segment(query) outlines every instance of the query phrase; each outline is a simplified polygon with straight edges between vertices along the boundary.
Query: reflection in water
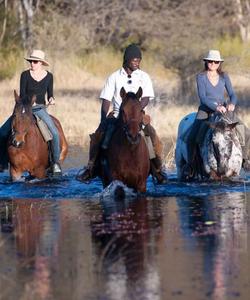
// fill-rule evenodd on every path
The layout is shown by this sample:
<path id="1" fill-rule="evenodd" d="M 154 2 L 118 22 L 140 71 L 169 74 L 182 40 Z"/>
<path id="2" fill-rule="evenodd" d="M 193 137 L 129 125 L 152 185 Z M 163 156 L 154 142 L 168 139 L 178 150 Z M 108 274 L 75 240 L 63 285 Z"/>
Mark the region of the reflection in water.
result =
<path id="1" fill-rule="evenodd" d="M 249 277 L 248 234 L 250 229 L 249 218 L 250 202 L 242 192 L 215 196 L 197 197 L 184 197 L 142 198 L 119 201 L 109 199 L 101 200 L 96 198 L 73 200 L 48 200 L 0 199 L 1 230 L 0 235 L 0 272 L 1 292 L 0 299 L 47 299 L 74 300 L 91 299 L 120 299 L 124 300 L 143 299 L 188 299 L 199 300 L 203 299 L 228 300 L 237 298 L 247 300 L 250 290 Z"/>
<path id="2" fill-rule="evenodd" d="M 145 198 L 141 198 L 128 202 L 117 202 L 112 205 L 108 205 L 109 203 L 102 203 L 103 209 L 103 214 L 102 219 L 92 223 L 93 240 L 96 246 L 97 256 L 100 257 L 98 264 L 98 270 L 101 278 L 97 281 L 106 284 L 98 289 L 105 291 L 108 299 L 159 299 L 159 291 L 160 279 L 156 270 L 155 259 L 158 250 L 156 246 L 158 240 L 160 236 L 161 228 L 162 216 L 159 209 L 157 203 L 151 203 Z"/>
<path id="3" fill-rule="evenodd" d="M 246 200 L 243 195 L 233 194 L 225 200 L 225 196 L 210 197 L 209 199 L 195 198 L 183 198 L 178 200 L 179 210 L 182 230 L 188 244 L 195 247 L 191 250 L 197 252 L 197 249 L 202 252 L 203 268 L 205 282 L 207 283 L 205 288 L 207 289 L 206 295 L 213 299 L 228 299 L 235 296 L 241 296 L 240 289 L 235 283 L 236 279 L 241 275 L 239 266 L 243 263 L 240 258 L 240 253 L 244 253 L 247 257 L 247 230 L 246 207 Z M 249 269 L 247 268 L 245 283 L 247 283 L 249 278 Z"/>

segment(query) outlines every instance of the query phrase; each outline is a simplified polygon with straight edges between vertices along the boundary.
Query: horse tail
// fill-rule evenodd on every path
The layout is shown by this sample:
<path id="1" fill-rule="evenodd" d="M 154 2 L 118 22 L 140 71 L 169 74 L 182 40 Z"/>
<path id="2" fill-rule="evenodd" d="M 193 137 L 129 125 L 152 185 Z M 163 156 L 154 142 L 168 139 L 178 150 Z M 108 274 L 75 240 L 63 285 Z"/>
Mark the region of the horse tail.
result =
<path id="1" fill-rule="evenodd" d="M 60 159 L 58 159 L 62 162 L 63 162 L 67 155 L 68 151 L 68 144 L 66 138 L 64 134 L 63 129 L 58 119 L 57 120 L 54 116 L 50 116 L 52 117 L 55 124 L 58 130 L 59 135 L 60 139 L 60 149 L 61 147 Z"/>

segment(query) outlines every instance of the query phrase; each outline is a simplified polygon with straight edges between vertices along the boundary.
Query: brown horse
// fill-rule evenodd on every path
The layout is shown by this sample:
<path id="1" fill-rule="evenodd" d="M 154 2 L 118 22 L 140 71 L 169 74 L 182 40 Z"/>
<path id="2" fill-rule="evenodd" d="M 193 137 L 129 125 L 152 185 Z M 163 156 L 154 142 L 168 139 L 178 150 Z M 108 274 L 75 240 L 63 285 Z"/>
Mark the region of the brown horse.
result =
<path id="1" fill-rule="evenodd" d="M 49 155 L 48 144 L 43 138 L 38 128 L 32 112 L 32 106 L 35 100 L 35 97 L 26 101 L 22 101 L 15 91 L 14 93 L 15 99 L 15 105 L 12 117 L 12 132 L 8 142 L 7 150 L 8 152 L 10 167 L 10 174 L 13 181 L 19 180 L 23 172 L 27 171 L 32 176 L 41 179 L 46 177 L 47 169 L 49 166 Z M 60 161 L 64 160 L 68 151 L 68 145 L 59 121 L 53 117 L 53 119 L 58 130 L 60 138 L 60 144 L 61 148 Z"/>
<path id="2" fill-rule="evenodd" d="M 108 152 L 101 157 L 102 165 L 102 172 L 101 176 L 104 186 L 107 186 L 112 180 L 120 180 L 129 187 L 139 192 L 146 192 L 146 182 L 150 169 L 150 163 L 148 150 L 144 139 L 140 133 L 143 115 L 143 111 L 139 100 L 142 95 L 142 90 L 140 87 L 136 94 L 129 92 L 127 94 L 123 87 L 120 92 L 122 103 L 120 107 L 119 117 L 117 121 L 116 129 L 111 139 L 109 147 L 106 151 Z"/>

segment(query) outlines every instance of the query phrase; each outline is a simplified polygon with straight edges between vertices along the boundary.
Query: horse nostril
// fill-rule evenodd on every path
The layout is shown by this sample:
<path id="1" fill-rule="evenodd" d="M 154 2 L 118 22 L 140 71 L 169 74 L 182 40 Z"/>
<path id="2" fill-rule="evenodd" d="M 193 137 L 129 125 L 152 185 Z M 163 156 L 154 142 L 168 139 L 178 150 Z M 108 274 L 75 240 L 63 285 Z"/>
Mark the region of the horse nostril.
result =
<path id="1" fill-rule="evenodd" d="M 21 147 L 23 145 L 23 141 L 20 141 L 20 142 L 15 139 L 12 140 L 12 145 L 17 148 Z"/>

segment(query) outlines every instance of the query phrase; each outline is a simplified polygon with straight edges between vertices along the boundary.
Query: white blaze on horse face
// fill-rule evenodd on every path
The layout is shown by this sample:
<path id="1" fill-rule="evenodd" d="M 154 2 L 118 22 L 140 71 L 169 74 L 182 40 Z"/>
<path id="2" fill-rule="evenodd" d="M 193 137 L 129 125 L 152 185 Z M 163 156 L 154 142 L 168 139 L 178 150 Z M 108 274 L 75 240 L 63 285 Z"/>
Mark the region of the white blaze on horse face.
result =
<path id="1" fill-rule="evenodd" d="M 23 106 L 22 110 L 22 114 L 25 114 L 25 108 Z"/>

